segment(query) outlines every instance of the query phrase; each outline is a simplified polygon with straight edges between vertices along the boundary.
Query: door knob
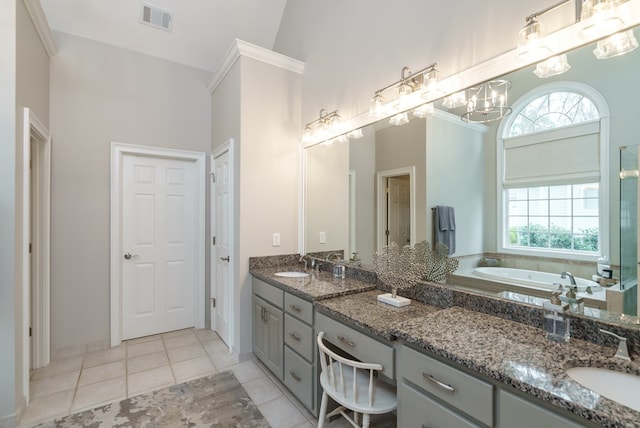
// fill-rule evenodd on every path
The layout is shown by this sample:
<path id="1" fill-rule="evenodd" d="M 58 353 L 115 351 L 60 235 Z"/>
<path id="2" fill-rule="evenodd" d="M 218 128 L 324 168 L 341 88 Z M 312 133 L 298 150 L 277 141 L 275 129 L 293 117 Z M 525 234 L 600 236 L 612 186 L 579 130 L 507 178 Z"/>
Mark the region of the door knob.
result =
<path id="1" fill-rule="evenodd" d="M 228 261 L 226 262 L 230 261 L 230 257 L 228 256 L 224 257 L 221 257 L 220 260 L 223 261 Z"/>
<path id="2" fill-rule="evenodd" d="M 124 257 L 126 260 L 130 260 L 133 257 L 137 257 L 137 255 L 133 255 L 129 253 L 125 253 L 124 256 Z"/>

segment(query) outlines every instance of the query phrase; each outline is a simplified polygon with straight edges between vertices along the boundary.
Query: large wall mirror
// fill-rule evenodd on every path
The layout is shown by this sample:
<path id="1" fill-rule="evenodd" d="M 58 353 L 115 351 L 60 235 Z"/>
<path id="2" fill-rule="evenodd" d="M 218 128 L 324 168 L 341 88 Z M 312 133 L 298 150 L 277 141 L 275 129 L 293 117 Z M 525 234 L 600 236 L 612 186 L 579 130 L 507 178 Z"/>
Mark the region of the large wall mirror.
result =
<path id="1" fill-rule="evenodd" d="M 460 118 L 465 108 L 445 108 L 441 99 L 435 103 L 436 113 L 423 119 L 409 114 L 410 122 L 400 126 L 391 125 L 387 118 L 363 128 L 363 138 L 341 142 L 325 142 L 305 149 L 306 181 L 304 252 L 343 250 L 348 258 L 356 252 L 364 265 L 371 264 L 373 252 L 392 241 L 400 244 L 434 240 L 432 208 L 439 205 L 454 206 L 456 216 L 456 249 L 454 255 L 463 258 L 499 253 L 498 224 L 497 144 L 501 121 L 481 125 L 464 123 Z M 599 193 L 609 208 L 609 220 L 602 233 L 606 247 L 602 249 L 619 275 L 618 266 L 630 282 L 637 282 L 637 225 L 628 222 L 637 222 L 638 187 L 621 182 L 620 166 L 633 171 L 624 179 L 637 181 L 637 148 L 640 143 L 640 124 L 636 102 L 640 97 L 640 49 L 610 59 L 597 59 L 593 53 L 595 43 L 568 52 L 567 59 L 572 68 L 563 74 L 542 79 L 533 74 L 533 66 L 499 77 L 510 81 L 509 101 L 511 105 L 535 88 L 555 82 L 576 82 L 591 88 L 602 96 L 608 106 L 608 153 L 601 160 L 608 171 L 608 186 Z M 624 146 L 633 153 L 628 158 L 632 165 L 620 165 Z M 550 149 L 549 160 L 571 163 L 571 159 L 552 159 L 557 154 Z"/>

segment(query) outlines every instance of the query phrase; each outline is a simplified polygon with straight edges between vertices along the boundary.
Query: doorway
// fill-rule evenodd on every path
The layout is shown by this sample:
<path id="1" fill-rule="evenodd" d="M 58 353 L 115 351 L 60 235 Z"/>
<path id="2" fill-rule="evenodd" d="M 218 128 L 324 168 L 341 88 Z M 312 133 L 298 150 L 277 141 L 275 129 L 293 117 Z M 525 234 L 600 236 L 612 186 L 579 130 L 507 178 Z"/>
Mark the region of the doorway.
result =
<path id="1" fill-rule="evenodd" d="M 117 346 L 122 340 L 189 327 L 204 328 L 204 287 L 205 153 L 112 143 L 111 150 L 111 346 Z"/>
<path id="2" fill-rule="evenodd" d="M 376 173 L 376 209 L 377 215 L 376 224 L 376 248 L 378 252 L 393 241 L 401 248 L 406 245 L 414 245 L 416 241 L 416 216 L 415 179 L 415 165 L 391 170 L 380 171 Z"/>
<path id="3" fill-rule="evenodd" d="M 233 304 L 234 298 L 233 291 L 235 258 L 234 253 L 234 218 L 233 214 L 234 198 L 234 139 L 229 139 L 211 154 L 212 187 L 211 192 L 211 240 L 212 244 L 211 259 L 211 327 L 227 345 L 230 351 L 233 349 Z"/>
<path id="4" fill-rule="evenodd" d="M 29 400 L 29 370 L 49 365 L 50 359 L 50 217 L 51 139 L 48 129 L 29 108 L 23 108 L 22 173 L 22 278 L 23 300 L 23 388 L 28 406 Z"/>

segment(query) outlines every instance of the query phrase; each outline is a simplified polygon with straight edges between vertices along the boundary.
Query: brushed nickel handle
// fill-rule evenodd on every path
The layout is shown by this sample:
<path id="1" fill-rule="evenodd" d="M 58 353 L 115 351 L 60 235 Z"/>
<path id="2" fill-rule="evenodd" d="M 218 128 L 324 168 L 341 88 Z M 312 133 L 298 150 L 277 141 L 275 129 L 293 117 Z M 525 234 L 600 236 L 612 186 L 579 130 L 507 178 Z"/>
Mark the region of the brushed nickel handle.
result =
<path id="1" fill-rule="evenodd" d="M 422 375 L 425 380 L 433 383 L 437 386 L 449 392 L 455 392 L 455 388 L 448 384 L 442 382 L 436 379 L 431 375 L 423 372 Z"/>
<path id="2" fill-rule="evenodd" d="M 129 260 L 133 258 L 134 257 L 138 257 L 138 255 L 137 254 L 125 253 L 124 255 L 124 259 Z"/>
<path id="3" fill-rule="evenodd" d="M 293 339 L 297 341 L 300 341 L 301 339 L 301 337 L 292 332 L 288 334 L 290 335 L 289 336 Z"/>
<path id="4" fill-rule="evenodd" d="M 355 343 L 346 339 L 345 337 L 339 335 L 338 337 L 337 335 L 338 340 L 339 340 L 343 343 L 351 347 L 355 347 Z"/>
<path id="5" fill-rule="evenodd" d="M 298 382 L 300 382 L 301 381 L 301 377 L 294 372 L 292 371 L 289 372 L 292 378 Z"/>
<path id="6" fill-rule="evenodd" d="M 297 312 L 301 312 L 301 308 L 295 305 L 295 304 L 291 304 L 289 305 L 292 310 Z"/>
<path id="7" fill-rule="evenodd" d="M 228 262 L 230 261 L 230 257 L 228 256 L 224 257 L 220 257 L 221 262 L 222 261 L 226 261 Z"/>

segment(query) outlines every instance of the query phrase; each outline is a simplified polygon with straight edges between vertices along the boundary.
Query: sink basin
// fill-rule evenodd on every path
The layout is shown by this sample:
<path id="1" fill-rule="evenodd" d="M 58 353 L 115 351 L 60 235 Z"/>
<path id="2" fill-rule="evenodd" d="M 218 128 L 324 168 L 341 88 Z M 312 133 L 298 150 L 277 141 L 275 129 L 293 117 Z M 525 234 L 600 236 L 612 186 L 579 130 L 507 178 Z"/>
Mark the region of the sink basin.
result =
<path id="1" fill-rule="evenodd" d="M 309 276 L 309 273 L 303 272 L 293 271 L 290 271 L 286 272 L 279 272 L 275 273 L 275 276 L 291 278 L 304 278 Z"/>
<path id="2" fill-rule="evenodd" d="M 602 368 L 590 367 L 576 367 L 565 370 L 568 376 L 585 387 L 601 395 L 635 410 L 640 411 L 640 384 L 640 376 L 632 374 L 619 372 Z"/>

